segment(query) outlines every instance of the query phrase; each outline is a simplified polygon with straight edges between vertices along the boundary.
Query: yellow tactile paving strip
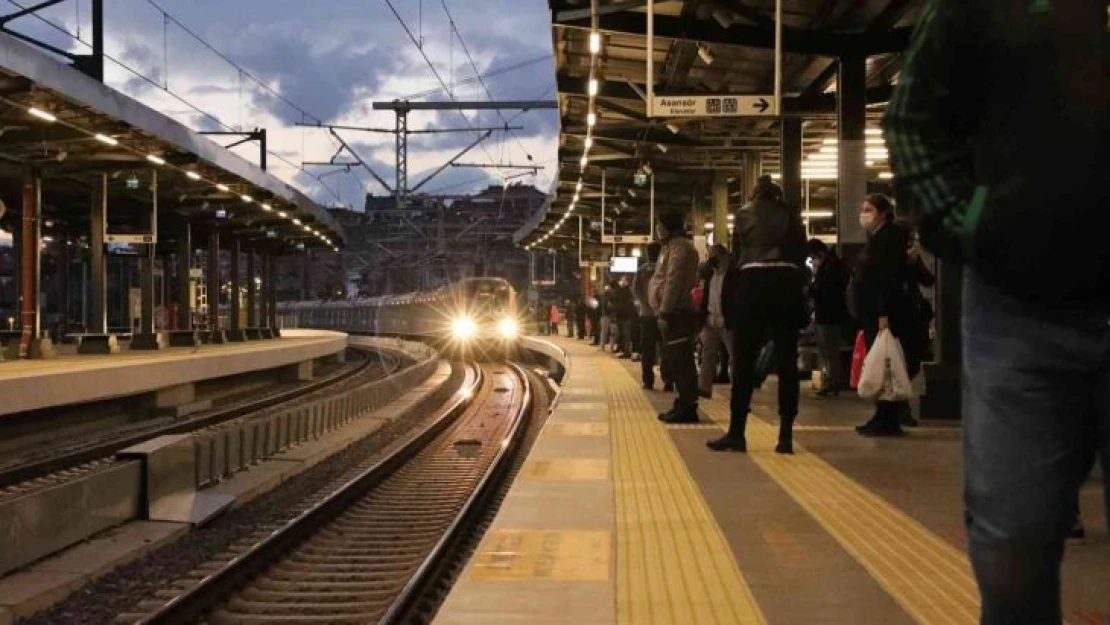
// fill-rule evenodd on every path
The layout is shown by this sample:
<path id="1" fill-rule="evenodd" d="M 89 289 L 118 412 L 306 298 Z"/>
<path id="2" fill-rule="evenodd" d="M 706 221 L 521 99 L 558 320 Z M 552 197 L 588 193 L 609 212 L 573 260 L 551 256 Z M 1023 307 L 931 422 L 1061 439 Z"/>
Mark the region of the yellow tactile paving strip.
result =
<path id="1" fill-rule="evenodd" d="M 634 379 L 615 361 L 605 360 L 600 370 L 606 382 L 611 420 L 614 491 L 616 499 L 616 601 L 618 623 L 636 625 L 675 624 L 760 624 L 767 623 L 732 554 L 732 550 L 672 441 Z"/>
<path id="2" fill-rule="evenodd" d="M 771 452 L 777 440 L 777 427 L 759 418 L 749 418 L 747 438 L 750 457 L 802 507 L 818 521 L 835 540 L 859 562 L 911 617 L 923 624 L 975 624 L 979 622 L 979 597 L 966 554 L 953 547 L 905 513 L 844 475 L 817 456 L 795 445 L 795 456 L 785 457 Z M 716 400 L 702 403 L 704 414 L 723 426 L 728 421 L 728 407 L 723 401 Z"/>

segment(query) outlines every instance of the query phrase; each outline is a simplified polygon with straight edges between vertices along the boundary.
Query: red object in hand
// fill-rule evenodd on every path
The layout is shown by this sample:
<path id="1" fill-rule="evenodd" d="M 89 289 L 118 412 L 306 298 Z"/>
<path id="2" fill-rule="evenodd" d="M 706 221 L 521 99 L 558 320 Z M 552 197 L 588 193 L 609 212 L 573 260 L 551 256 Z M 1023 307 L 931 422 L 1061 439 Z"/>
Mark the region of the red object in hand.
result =
<path id="1" fill-rule="evenodd" d="M 850 387 L 854 389 L 858 388 L 867 352 L 866 340 L 863 331 L 857 333 L 855 345 L 853 350 L 850 374 Z"/>
<path id="2" fill-rule="evenodd" d="M 692 290 L 691 294 L 693 302 L 694 310 L 701 310 L 702 302 L 704 295 L 704 285 L 700 280 Z"/>

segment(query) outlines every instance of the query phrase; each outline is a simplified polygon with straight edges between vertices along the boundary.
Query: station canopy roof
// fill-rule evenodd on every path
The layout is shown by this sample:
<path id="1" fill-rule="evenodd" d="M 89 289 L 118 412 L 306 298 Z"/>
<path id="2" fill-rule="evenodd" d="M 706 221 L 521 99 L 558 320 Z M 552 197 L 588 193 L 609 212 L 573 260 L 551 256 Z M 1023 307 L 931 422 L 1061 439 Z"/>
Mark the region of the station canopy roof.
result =
<path id="1" fill-rule="evenodd" d="M 647 12 L 645 0 L 596 0 L 599 53 L 591 53 L 592 18 L 589 0 L 549 0 L 560 110 L 559 171 L 550 203 L 513 238 L 519 244 L 550 249 L 577 246 L 577 221 L 558 226 L 567 213 L 580 178 L 583 184 L 573 215 L 596 221 L 600 213 L 602 170 L 606 179 L 606 218 L 616 216 L 619 232 L 648 232 L 648 192 L 636 182 L 636 173 L 649 170 L 655 177 L 656 210 L 689 209 L 694 201 L 706 204 L 714 172 L 729 171 L 731 203 L 738 204 L 740 174 L 745 153 L 760 152 L 764 174 L 779 172 L 779 123 L 775 117 L 646 117 Z M 907 46 L 922 0 L 783 0 L 783 115 L 803 117 L 803 152 L 807 156 L 836 140 L 838 59 L 852 56 L 866 58 L 868 127 L 874 127 L 900 70 L 900 52 Z M 774 93 L 774 0 L 655 0 L 653 57 L 655 95 L 753 95 Z M 586 167 L 580 165 L 588 134 L 591 140 Z M 592 129 L 587 124 L 591 99 L 596 117 Z M 597 80 L 597 94 L 590 96 L 591 71 Z M 881 160 L 868 162 L 872 168 L 886 168 Z"/>
<path id="2" fill-rule="evenodd" d="M 337 248 L 345 243 L 344 231 L 328 212 L 301 192 L 201 134 L 94 79 L 47 54 L 9 36 L 0 33 L 0 194 L 12 213 L 19 210 L 24 171 L 29 164 L 42 172 L 41 188 L 44 218 L 48 226 L 63 228 L 70 234 L 87 233 L 92 198 L 107 175 L 109 231 L 113 223 L 134 224 L 148 222 L 153 199 L 152 186 L 157 171 L 159 245 L 173 241 L 186 219 L 200 235 L 213 228 L 238 236 L 245 246 L 277 252 L 306 248 Z"/>

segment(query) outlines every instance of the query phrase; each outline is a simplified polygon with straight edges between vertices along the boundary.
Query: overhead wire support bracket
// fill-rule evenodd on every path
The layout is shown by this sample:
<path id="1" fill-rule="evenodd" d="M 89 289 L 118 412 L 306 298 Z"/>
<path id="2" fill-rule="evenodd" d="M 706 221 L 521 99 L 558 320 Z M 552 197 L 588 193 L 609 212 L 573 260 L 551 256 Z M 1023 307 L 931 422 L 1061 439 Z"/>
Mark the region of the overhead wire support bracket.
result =
<path id="1" fill-rule="evenodd" d="M 449 166 L 454 165 L 456 161 L 482 142 L 492 135 L 493 130 L 487 130 L 484 134 L 459 152 L 444 164 L 427 176 L 415 186 L 407 192 L 410 193 L 415 192 L 432 179 L 443 171 Z"/>

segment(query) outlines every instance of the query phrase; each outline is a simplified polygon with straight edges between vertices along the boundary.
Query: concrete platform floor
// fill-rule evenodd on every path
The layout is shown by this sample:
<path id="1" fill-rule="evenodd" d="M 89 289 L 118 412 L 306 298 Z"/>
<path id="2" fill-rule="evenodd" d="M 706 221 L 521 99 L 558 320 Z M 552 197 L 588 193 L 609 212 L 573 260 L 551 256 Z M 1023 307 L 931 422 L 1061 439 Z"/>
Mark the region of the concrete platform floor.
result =
<path id="1" fill-rule="evenodd" d="M 683 624 L 687 623 L 968 624 L 978 623 L 979 597 L 966 554 L 961 495 L 961 435 L 958 421 L 926 422 L 899 439 L 860 438 L 852 428 L 870 414 L 870 405 L 852 396 L 820 401 L 804 386 L 793 457 L 773 453 L 777 427 L 774 380 L 755 396 L 746 454 L 710 452 L 703 443 L 723 432 L 728 419 L 727 386 L 717 386 L 715 399 L 701 401 L 702 423 L 665 427 L 654 416 L 670 406 L 671 394 L 638 389 L 639 363 L 619 360 L 579 341 L 544 336 L 567 351 L 570 358 L 568 381 L 548 423 L 485 538 L 434 621 L 441 625 L 548 623 Z M 1072 625 L 1110 625 L 1110 543 L 1098 475 L 1085 486 L 1081 498 L 1088 539 L 1069 544 L 1064 569 L 1064 615 Z"/>

